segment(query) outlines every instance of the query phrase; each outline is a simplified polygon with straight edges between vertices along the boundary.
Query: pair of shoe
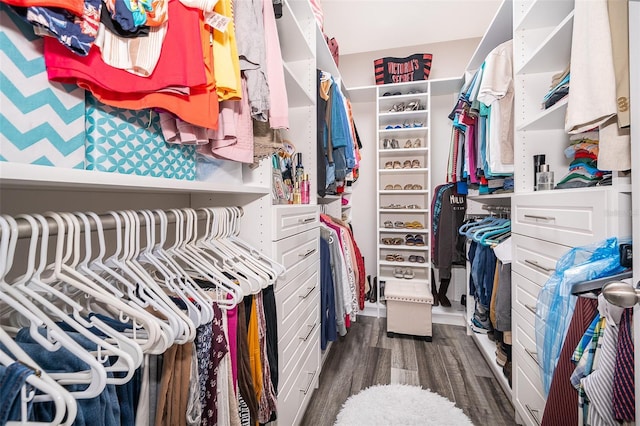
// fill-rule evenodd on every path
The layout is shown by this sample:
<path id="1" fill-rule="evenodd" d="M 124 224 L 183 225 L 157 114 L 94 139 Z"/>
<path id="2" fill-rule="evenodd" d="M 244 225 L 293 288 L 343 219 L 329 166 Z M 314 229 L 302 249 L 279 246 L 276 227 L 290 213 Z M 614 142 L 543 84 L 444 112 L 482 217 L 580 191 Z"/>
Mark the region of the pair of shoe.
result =
<path id="1" fill-rule="evenodd" d="M 491 331 L 493 331 L 493 328 L 488 317 L 484 318 L 480 318 L 476 313 L 472 318 L 470 324 L 470 328 L 475 332 L 481 334 L 487 334 Z"/>
<path id="2" fill-rule="evenodd" d="M 425 263 L 426 261 L 424 257 L 419 255 L 410 255 L 408 259 L 409 262 Z"/>
<path id="3" fill-rule="evenodd" d="M 405 111 L 413 111 L 420 110 L 422 109 L 419 101 L 417 100 L 413 100 L 409 102 L 408 102 L 405 107 Z"/>
<path id="4" fill-rule="evenodd" d="M 384 140 L 383 138 L 383 149 L 398 149 L 399 147 L 399 141 L 396 139 L 389 139 L 385 138 Z"/>
<path id="5" fill-rule="evenodd" d="M 391 204 L 383 206 L 381 206 L 381 209 L 397 209 L 414 208 L 420 208 L 418 207 L 409 207 L 404 205 L 391 203 L 393 204 Z"/>
<path id="6" fill-rule="evenodd" d="M 403 242 L 404 241 L 400 238 L 382 238 L 381 240 L 382 244 L 387 245 L 401 245 Z"/>
<path id="7" fill-rule="evenodd" d="M 386 261 L 404 262 L 405 260 L 404 256 L 403 256 L 399 254 L 387 254 L 385 258 Z"/>
<path id="8" fill-rule="evenodd" d="M 405 237 L 405 244 L 409 246 L 424 246 L 425 244 L 422 235 L 417 234 L 415 235 L 407 234 Z"/>
<path id="9" fill-rule="evenodd" d="M 401 165 L 400 161 L 388 161 L 387 163 L 386 161 L 384 168 L 387 169 L 399 169 L 403 168 Z"/>
<path id="10" fill-rule="evenodd" d="M 412 279 L 416 276 L 415 275 L 413 271 L 412 268 L 395 268 L 394 271 L 394 277 L 397 278 Z"/>
<path id="11" fill-rule="evenodd" d="M 413 141 L 409 139 L 405 142 L 404 148 L 417 148 L 421 147 L 421 138 L 420 140 L 419 138 L 414 141 Z"/>
<path id="12" fill-rule="evenodd" d="M 385 186 L 384 190 L 401 190 L 403 189 L 401 185 L 397 184 L 389 184 Z"/>
<path id="13" fill-rule="evenodd" d="M 413 160 L 405 160 L 402 166 L 403 169 L 418 168 L 422 167 L 421 166 L 420 162 L 417 158 Z M 398 165 L 399 166 L 399 160 L 398 162 L 397 161 Z M 394 162 L 394 166 L 395 164 L 396 162 Z M 387 168 L 386 166 L 385 164 L 385 168 Z M 401 168 L 399 167 L 397 167 L 397 168 Z"/>
<path id="14" fill-rule="evenodd" d="M 399 102 L 401 103 L 393 104 L 392 106 L 389 110 L 389 112 L 401 112 L 406 110 L 407 108 L 404 102 Z"/>
<path id="15" fill-rule="evenodd" d="M 408 184 L 404 186 L 404 190 L 421 190 L 424 188 L 419 184 Z"/>
<path id="16" fill-rule="evenodd" d="M 385 97 L 390 96 L 397 96 L 401 95 L 401 92 L 386 92 L 382 95 Z"/>

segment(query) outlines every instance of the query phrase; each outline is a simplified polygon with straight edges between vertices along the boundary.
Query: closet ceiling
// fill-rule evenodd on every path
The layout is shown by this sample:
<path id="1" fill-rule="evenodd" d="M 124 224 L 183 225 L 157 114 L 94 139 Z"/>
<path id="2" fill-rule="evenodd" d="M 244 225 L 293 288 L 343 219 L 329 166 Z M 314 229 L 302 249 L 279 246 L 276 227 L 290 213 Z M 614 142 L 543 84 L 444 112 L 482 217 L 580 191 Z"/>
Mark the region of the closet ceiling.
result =
<path id="1" fill-rule="evenodd" d="M 389 49 L 462 39 L 480 37 L 484 34 L 502 0 L 322 0 L 325 34 L 338 40 L 341 55 Z"/>

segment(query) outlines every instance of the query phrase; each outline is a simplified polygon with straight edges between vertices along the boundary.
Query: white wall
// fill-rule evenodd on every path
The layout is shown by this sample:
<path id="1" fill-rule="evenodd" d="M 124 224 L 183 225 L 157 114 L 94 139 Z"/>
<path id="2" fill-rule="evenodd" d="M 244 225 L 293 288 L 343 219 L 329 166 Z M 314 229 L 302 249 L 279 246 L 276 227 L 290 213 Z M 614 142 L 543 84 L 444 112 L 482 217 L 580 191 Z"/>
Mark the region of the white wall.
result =
<path id="1" fill-rule="evenodd" d="M 339 69 L 346 87 L 375 85 L 373 60 L 384 57 L 405 57 L 417 53 L 431 53 L 433 57 L 431 71 L 429 79 L 456 77 L 461 76 L 470 58 L 480 41 L 480 38 L 473 38 L 437 43 L 433 43 L 387 50 L 381 50 L 348 55 L 341 55 L 339 61 Z"/>
<path id="2" fill-rule="evenodd" d="M 357 103 L 352 104 L 353 113 L 358 131 L 363 147 L 361 151 L 362 156 L 359 179 L 354 183 L 353 192 L 350 198 L 352 224 L 354 235 L 365 261 L 365 268 L 368 274 L 375 276 L 377 263 L 376 242 L 376 175 L 377 171 L 376 154 L 376 129 L 375 102 Z"/>

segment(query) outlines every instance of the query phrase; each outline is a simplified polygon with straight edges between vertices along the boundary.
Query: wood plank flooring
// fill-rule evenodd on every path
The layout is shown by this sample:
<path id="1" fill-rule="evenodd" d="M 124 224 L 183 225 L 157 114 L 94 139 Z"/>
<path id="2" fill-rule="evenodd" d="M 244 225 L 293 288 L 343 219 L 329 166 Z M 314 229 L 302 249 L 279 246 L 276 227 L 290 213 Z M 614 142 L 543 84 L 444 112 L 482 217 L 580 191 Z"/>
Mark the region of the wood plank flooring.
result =
<path id="1" fill-rule="evenodd" d="M 433 342 L 426 342 L 408 337 L 387 338 L 386 333 L 386 319 L 360 316 L 347 335 L 333 343 L 322 369 L 319 388 L 315 390 L 302 420 L 301 425 L 332 426 L 343 403 L 351 396 L 372 385 L 395 383 L 417 385 L 427 388 L 455 402 L 476 425 L 515 425 L 514 409 L 470 336 L 466 335 L 465 327 L 433 324 Z"/>

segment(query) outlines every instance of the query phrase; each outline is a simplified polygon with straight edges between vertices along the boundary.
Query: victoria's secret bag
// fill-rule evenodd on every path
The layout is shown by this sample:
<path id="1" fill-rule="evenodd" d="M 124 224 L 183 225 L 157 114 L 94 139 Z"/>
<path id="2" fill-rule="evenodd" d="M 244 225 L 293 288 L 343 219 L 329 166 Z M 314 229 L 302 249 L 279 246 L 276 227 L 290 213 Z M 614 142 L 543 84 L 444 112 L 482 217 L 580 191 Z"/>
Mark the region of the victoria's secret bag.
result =
<path id="1" fill-rule="evenodd" d="M 397 83 L 422 80 L 427 80 L 429 76 L 432 62 L 432 54 L 414 54 L 408 57 L 404 58 L 387 57 L 374 60 L 375 77 L 377 85 L 384 84 Z"/>

